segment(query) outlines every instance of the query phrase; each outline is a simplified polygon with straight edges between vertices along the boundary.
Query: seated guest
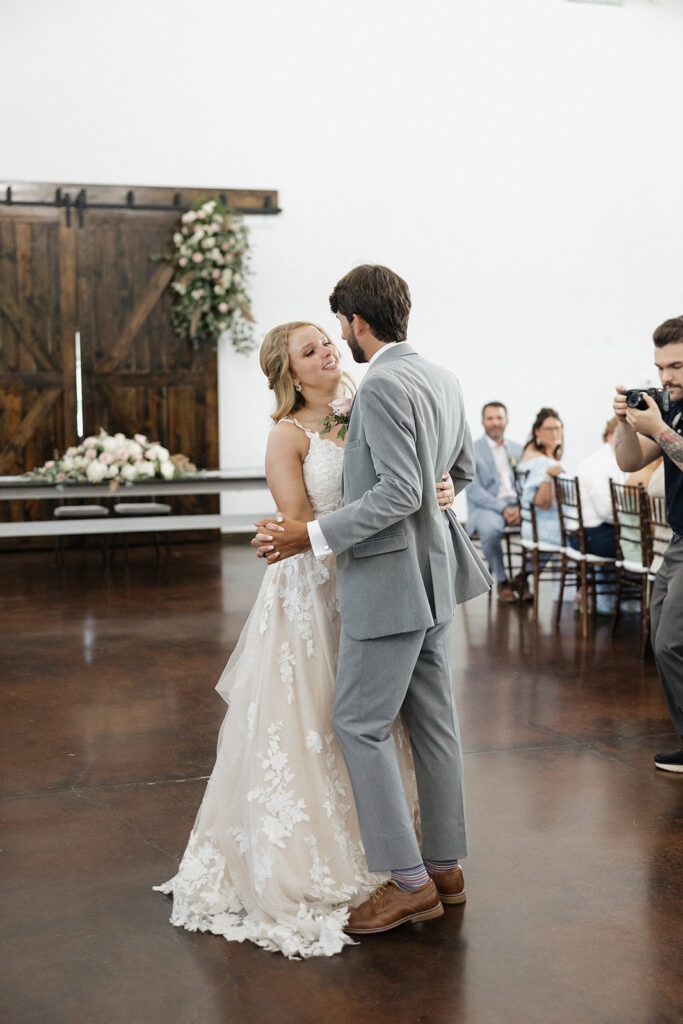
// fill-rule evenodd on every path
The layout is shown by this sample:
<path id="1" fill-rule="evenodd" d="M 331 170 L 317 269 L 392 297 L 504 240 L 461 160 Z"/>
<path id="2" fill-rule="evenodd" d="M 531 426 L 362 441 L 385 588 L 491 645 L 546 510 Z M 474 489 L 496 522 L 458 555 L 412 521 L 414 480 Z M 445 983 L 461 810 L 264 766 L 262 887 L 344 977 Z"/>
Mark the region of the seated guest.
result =
<path id="1" fill-rule="evenodd" d="M 603 444 L 595 451 L 580 462 L 576 474 L 579 481 L 586 548 L 588 553 L 610 558 L 616 558 L 615 538 L 609 481 L 621 484 L 625 482 L 626 474 L 619 469 L 614 452 L 617 424 L 618 420 L 614 417 L 608 421 L 602 436 Z"/>
<path id="2" fill-rule="evenodd" d="M 561 532 L 558 512 L 555 503 L 554 477 L 564 472 L 560 459 L 563 447 L 563 426 L 558 414 L 553 408 L 544 407 L 538 413 L 531 430 L 531 436 L 524 449 L 518 470 L 523 479 L 521 498 L 522 510 L 529 509 L 532 503 L 535 507 L 538 541 L 561 545 Z M 533 540 L 531 522 L 528 516 L 522 515 L 521 535 L 524 539 Z"/>
<path id="3" fill-rule="evenodd" d="M 469 534 L 478 533 L 484 554 L 492 574 L 498 582 L 498 600 L 509 603 L 516 601 L 515 582 L 508 580 L 504 564 L 501 540 L 505 526 L 520 526 L 520 517 L 517 497 L 514 484 L 513 468 L 519 459 L 522 450 L 519 444 L 505 440 L 504 436 L 508 421 L 506 406 L 496 401 L 485 404 L 482 410 L 482 423 L 485 434 L 475 443 L 476 467 L 474 479 L 466 490 L 468 507 L 467 524 Z"/>
<path id="4" fill-rule="evenodd" d="M 607 422 L 602 438 L 603 444 L 579 464 L 576 474 L 579 482 L 586 552 L 600 557 L 616 558 L 616 543 L 609 480 L 620 484 L 624 482 L 626 474 L 619 469 L 614 452 L 617 420 L 615 416 Z M 614 577 L 612 570 L 596 570 L 597 596 L 597 612 L 603 614 L 611 614 L 614 604 L 614 594 L 607 591 Z M 572 539 L 572 545 L 578 548 L 578 540 Z"/>
<path id="5" fill-rule="evenodd" d="M 626 479 L 626 484 L 630 486 L 638 486 L 640 483 L 650 495 L 654 497 L 662 497 L 665 495 L 664 486 L 664 461 L 663 456 L 661 456 L 641 469 L 628 475 Z"/>

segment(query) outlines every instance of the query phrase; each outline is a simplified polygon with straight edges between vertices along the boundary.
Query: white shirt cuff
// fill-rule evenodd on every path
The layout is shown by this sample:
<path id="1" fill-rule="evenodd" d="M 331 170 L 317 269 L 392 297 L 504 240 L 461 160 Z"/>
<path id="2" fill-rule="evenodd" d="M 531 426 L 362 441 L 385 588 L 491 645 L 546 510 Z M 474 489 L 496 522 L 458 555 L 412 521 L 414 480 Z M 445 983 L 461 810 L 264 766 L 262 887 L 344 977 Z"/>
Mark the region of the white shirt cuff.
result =
<path id="1" fill-rule="evenodd" d="M 315 557 L 319 559 L 327 556 L 333 553 L 326 541 L 319 523 L 315 520 L 312 520 L 307 523 L 307 527 L 312 550 Z"/>

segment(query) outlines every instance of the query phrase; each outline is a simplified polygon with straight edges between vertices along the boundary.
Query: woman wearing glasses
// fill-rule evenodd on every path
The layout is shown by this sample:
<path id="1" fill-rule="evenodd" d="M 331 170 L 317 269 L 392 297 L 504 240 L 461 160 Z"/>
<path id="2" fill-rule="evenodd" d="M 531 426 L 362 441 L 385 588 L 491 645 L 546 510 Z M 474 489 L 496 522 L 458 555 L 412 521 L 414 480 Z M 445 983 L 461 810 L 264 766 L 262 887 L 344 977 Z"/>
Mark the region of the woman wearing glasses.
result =
<path id="1" fill-rule="evenodd" d="M 564 472 L 560 459 L 563 447 L 563 424 L 557 412 L 552 408 L 544 407 L 538 413 L 532 427 L 530 438 L 525 446 L 518 468 L 519 475 L 523 477 L 521 500 L 523 515 L 521 530 L 522 537 L 529 540 L 533 539 L 530 517 L 524 514 L 524 509 L 528 510 L 534 503 L 538 541 L 561 545 L 560 521 L 555 503 L 554 477 Z"/>

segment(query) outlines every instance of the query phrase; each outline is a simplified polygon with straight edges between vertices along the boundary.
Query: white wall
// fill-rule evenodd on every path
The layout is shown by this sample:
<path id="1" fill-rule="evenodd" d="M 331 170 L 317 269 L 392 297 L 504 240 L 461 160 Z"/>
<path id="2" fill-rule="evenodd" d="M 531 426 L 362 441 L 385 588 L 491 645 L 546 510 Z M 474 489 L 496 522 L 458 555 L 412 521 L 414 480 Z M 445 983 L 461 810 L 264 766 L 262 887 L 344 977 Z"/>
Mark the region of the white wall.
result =
<path id="1" fill-rule="evenodd" d="M 254 306 L 260 332 L 291 318 L 315 318 L 335 332 L 326 297 L 335 281 L 358 261 L 386 262 L 409 280 L 414 302 L 410 339 L 429 357 L 455 370 L 463 382 L 472 428 L 478 433 L 479 406 L 493 396 L 510 405 L 510 436 L 523 441 L 539 405 L 556 405 L 565 420 L 567 468 L 598 443 L 614 382 L 639 383 L 652 374 L 651 331 L 662 319 L 683 312 L 682 190 L 683 0 L 625 0 L 623 7 L 573 3 L 562 0 L 347 0 L 342 6 L 311 0 L 245 2 L 160 0 L 3 0 L 0 120 L 3 176 L 9 179 L 279 188 L 282 216 L 251 220 L 254 253 Z M 261 461 L 271 403 L 256 358 L 221 351 L 221 462 L 249 467 Z"/>

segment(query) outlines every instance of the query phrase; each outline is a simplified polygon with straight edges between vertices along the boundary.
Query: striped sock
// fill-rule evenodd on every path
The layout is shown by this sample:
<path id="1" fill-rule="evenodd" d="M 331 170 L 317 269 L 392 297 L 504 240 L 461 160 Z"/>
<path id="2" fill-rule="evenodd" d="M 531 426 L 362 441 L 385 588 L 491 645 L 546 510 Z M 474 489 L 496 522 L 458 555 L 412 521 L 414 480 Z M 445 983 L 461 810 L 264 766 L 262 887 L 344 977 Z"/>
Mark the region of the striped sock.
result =
<path id="1" fill-rule="evenodd" d="M 425 866 L 430 873 L 444 873 L 458 866 L 458 859 L 450 860 L 431 860 L 425 859 Z"/>
<path id="2" fill-rule="evenodd" d="M 429 876 L 422 862 L 416 866 L 404 869 L 392 869 L 391 874 L 391 879 L 402 891 L 412 891 L 417 889 L 426 884 L 429 880 Z"/>

